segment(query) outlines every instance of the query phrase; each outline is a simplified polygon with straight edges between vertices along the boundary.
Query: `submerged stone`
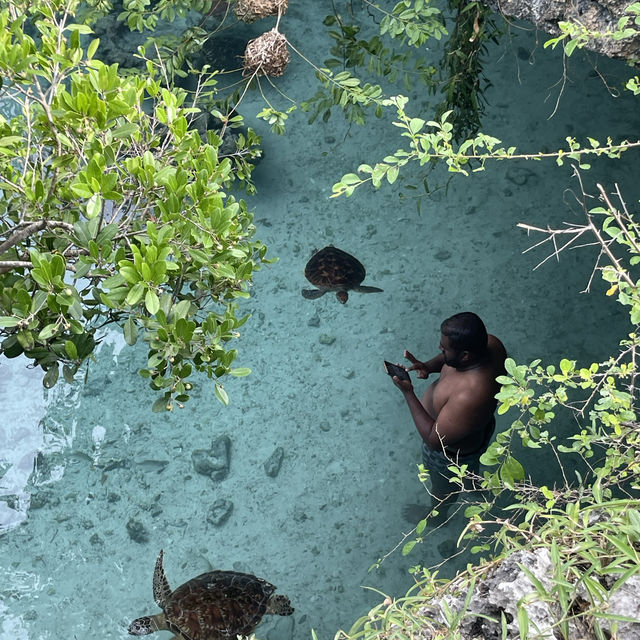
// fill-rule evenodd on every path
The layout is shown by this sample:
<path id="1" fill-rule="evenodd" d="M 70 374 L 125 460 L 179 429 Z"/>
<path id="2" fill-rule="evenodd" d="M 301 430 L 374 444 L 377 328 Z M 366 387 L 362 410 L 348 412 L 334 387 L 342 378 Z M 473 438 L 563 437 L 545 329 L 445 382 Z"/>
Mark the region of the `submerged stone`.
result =
<path id="1" fill-rule="evenodd" d="M 208 512 L 207 519 L 208 522 L 215 526 L 221 526 L 230 516 L 233 510 L 233 504 L 230 500 L 222 499 L 217 499 L 211 506 Z"/>
<path id="2" fill-rule="evenodd" d="M 192 461 L 196 472 L 203 475 L 211 477 L 212 480 L 218 481 L 224 479 L 228 474 L 230 466 L 230 452 L 231 442 L 229 436 L 223 435 L 214 440 L 210 449 L 193 450 L 192 455 Z"/>
<path id="3" fill-rule="evenodd" d="M 280 470 L 282 463 L 284 455 L 284 451 L 282 447 L 277 447 L 270 456 L 265 462 L 263 466 L 267 475 L 271 477 L 276 477 Z"/>
<path id="4" fill-rule="evenodd" d="M 146 543 L 149 538 L 149 534 L 147 529 L 143 523 L 133 518 L 130 518 L 126 525 L 126 528 L 130 538 L 135 542 L 140 543 Z"/>

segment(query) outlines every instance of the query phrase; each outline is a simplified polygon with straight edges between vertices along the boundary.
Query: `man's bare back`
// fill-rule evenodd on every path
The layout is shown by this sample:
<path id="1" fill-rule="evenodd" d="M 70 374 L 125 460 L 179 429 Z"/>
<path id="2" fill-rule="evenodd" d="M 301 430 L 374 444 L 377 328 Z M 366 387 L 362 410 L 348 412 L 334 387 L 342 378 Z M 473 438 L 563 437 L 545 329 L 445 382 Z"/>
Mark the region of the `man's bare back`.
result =
<path id="1" fill-rule="evenodd" d="M 500 340 L 492 335 L 488 335 L 488 355 L 469 369 L 459 370 L 452 366 L 443 363 L 439 378 L 428 387 L 422 396 L 421 403 L 427 413 L 436 423 L 435 433 L 426 443 L 433 449 L 442 449 L 442 443 L 449 452 L 456 452 L 462 456 L 468 455 L 479 449 L 484 443 L 487 429 L 491 427 L 496 404 L 495 396 L 499 390 L 499 385 L 496 381 L 496 377 L 503 374 L 506 351 Z"/>

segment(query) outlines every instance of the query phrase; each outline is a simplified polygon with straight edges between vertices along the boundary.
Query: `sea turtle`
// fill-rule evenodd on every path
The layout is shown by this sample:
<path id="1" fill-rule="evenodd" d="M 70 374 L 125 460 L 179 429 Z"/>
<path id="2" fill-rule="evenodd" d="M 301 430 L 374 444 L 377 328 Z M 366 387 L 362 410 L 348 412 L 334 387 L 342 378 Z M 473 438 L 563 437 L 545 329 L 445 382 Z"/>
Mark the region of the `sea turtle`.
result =
<path id="1" fill-rule="evenodd" d="M 318 289 L 302 289 L 302 295 L 308 299 L 315 299 L 323 295 L 328 291 L 336 291 L 337 298 L 343 304 L 347 302 L 349 290 L 366 293 L 373 292 L 383 292 L 380 288 L 359 284 L 364 280 L 366 273 L 364 266 L 353 256 L 333 246 L 329 245 L 313 254 L 305 268 L 305 278 Z"/>
<path id="2" fill-rule="evenodd" d="M 287 596 L 274 594 L 276 587 L 264 580 L 250 574 L 218 570 L 205 573 L 186 582 L 172 592 L 163 567 L 163 551 L 161 550 L 157 559 L 153 579 L 153 598 L 164 613 L 138 618 L 129 625 L 129 634 L 138 636 L 145 635 L 161 630 L 168 630 L 176 634 L 169 640 L 235 640 L 238 635 L 247 636 L 255 629 L 264 614 L 291 615 L 294 611 Z"/>

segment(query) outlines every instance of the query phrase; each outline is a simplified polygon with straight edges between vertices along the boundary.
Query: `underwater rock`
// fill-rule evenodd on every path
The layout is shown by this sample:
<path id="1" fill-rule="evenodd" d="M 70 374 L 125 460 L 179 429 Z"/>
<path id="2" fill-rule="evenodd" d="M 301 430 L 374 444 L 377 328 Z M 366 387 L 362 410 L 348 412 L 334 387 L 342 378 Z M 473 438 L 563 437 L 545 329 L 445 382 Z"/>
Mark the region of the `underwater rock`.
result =
<path id="1" fill-rule="evenodd" d="M 509 167 L 506 173 L 506 179 L 510 182 L 518 186 L 523 186 L 529 183 L 535 184 L 539 181 L 538 176 L 535 172 L 530 169 L 522 167 Z"/>
<path id="2" fill-rule="evenodd" d="M 308 326 L 313 327 L 319 327 L 320 325 L 320 318 L 316 313 L 315 315 L 311 317 L 308 321 Z"/>
<path id="3" fill-rule="evenodd" d="M 209 523 L 218 527 L 222 525 L 230 516 L 233 510 L 233 504 L 230 500 L 222 499 L 218 499 L 211 505 L 206 518 Z"/>
<path id="4" fill-rule="evenodd" d="M 136 466 L 143 471 L 147 471 L 152 472 L 161 473 L 164 469 L 170 462 L 166 460 L 144 459 L 136 462 L 135 463 Z"/>
<path id="5" fill-rule="evenodd" d="M 192 455 L 192 461 L 196 472 L 202 475 L 209 476 L 212 480 L 217 481 L 224 479 L 228 474 L 230 466 L 230 452 L 231 442 L 229 436 L 223 435 L 214 440 L 210 449 L 193 450 Z"/>
<path id="6" fill-rule="evenodd" d="M 282 463 L 284 455 L 284 449 L 281 447 L 277 447 L 270 456 L 264 463 L 264 468 L 267 475 L 271 477 L 276 477 L 280 470 Z"/>
<path id="7" fill-rule="evenodd" d="M 130 518 L 126 525 L 126 527 L 129 537 L 135 542 L 140 543 L 144 543 L 148 542 L 149 538 L 149 534 L 147 529 L 143 523 L 133 518 Z"/>
<path id="8" fill-rule="evenodd" d="M 104 540 L 96 533 L 94 533 L 89 539 L 90 544 L 94 546 L 100 546 L 104 545 Z"/>
<path id="9" fill-rule="evenodd" d="M 110 471 L 116 469 L 125 468 L 128 466 L 128 462 L 123 459 L 109 459 L 101 463 L 96 463 L 95 466 L 101 469 L 105 472 Z"/>
<path id="10" fill-rule="evenodd" d="M 322 334 L 319 336 L 319 340 L 320 344 L 327 345 L 331 345 L 335 342 L 336 338 L 337 337 L 326 334 Z"/>
<path id="11" fill-rule="evenodd" d="M 299 507 L 295 507 L 292 514 L 293 520 L 298 523 L 302 523 L 309 519 L 307 513 L 303 509 Z"/>
<path id="12" fill-rule="evenodd" d="M 441 261 L 445 261 L 451 258 L 452 255 L 450 251 L 443 249 L 442 249 L 436 253 L 434 257 L 438 260 Z"/>
<path id="13" fill-rule="evenodd" d="M 56 507 L 60 505 L 60 499 L 53 491 L 45 489 L 39 489 L 31 495 L 29 506 L 31 510 L 42 508 L 45 506 Z"/>

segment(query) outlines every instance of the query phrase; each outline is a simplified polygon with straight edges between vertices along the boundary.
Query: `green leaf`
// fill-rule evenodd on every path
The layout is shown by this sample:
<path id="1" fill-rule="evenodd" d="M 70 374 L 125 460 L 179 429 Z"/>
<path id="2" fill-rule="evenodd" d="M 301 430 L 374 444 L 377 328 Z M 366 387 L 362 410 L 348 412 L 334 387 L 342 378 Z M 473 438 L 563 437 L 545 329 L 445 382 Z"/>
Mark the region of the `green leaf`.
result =
<path id="1" fill-rule="evenodd" d="M 168 400 L 164 396 L 154 401 L 152 407 L 152 411 L 156 413 L 167 411 Z"/>
<path id="2" fill-rule="evenodd" d="M 137 270 L 133 266 L 125 265 L 119 268 L 119 273 L 128 283 L 133 284 L 139 283 L 141 281 L 141 277 Z"/>
<path id="3" fill-rule="evenodd" d="M 190 300 L 183 300 L 178 303 L 172 307 L 172 311 L 174 320 L 181 318 L 186 318 L 189 312 L 191 304 Z"/>
<path id="4" fill-rule="evenodd" d="M 88 60 L 92 59 L 96 52 L 99 46 L 100 40 L 99 38 L 95 38 L 90 44 L 87 49 L 87 51 L 86 56 Z"/>
<path id="5" fill-rule="evenodd" d="M 571 361 L 567 359 L 562 359 L 560 363 L 560 368 L 563 374 L 567 375 L 572 372 L 575 366 L 575 361 Z"/>
<path id="6" fill-rule="evenodd" d="M 238 368 L 232 369 L 229 372 L 230 375 L 236 377 L 243 377 L 247 376 L 251 373 L 251 369 L 247 367 L 242 367 Z"/>
<path id="7" fill-rule="evenodd" d="M 145 290 L 144 286 L 141 282 L 137 282 L 131 289 L 125 299 L 125 303 L 131 306 L 135 306 L 140 300 L 144 294 Z"/>
<path id="8" fill-rule="evenodd" d="M 54 387 L 59 377 L 59 366 L 57 362 L 56 362 L 47 370 L 43 378 L 43 386 L 48 389 Z"/>
<path id="9" fill-rule="evenodd" d="M 229 398 L 227 393 L 224 388 L 220 383 L 216 382 L 215 385 L 215 393 L 218 398 L 223 405 L 227 406 L 229 403 Z"/>
<path id="10" fill-rule="evenodd" d="M 84 183 L 76 183 L 71 186 L 71 190 L 77 195 L 82 198 L 89 198 L 95 194 L 88 184 Z"/>
<path id="11" fill-rule="evenodd" d="M 126 123 L 113 130 L 112 135 L 114 139 L 118 139 L 129 138 L 140 129 L 134 124 L 130 123 Z"/>
<path id="12" fill-rule="evenodd" d="M 38 341 L 46 341 L 56 333 L 56 329 L 57 325 L 56 323 L 50 323 L 41 330 L 38 335 Z"/>
<path id="13" fill-rule="evenodd" d="M 351 185 L 360 183 L 361 181 L 360 177 L 356 174 L 350 173 L 351 174 L 347 174 L 342 177 L 341 182 L 344 185 Z"/>
<path id="14" fill-rule="evenodd" d="M 160 303 L 159 299 L 157 295 L 154 291 L 149 289 L 146 293 L 145 298 L 145 305 L 148 312 L 152 315 L 156 314 L 160 308 Z"/>
<path id="15" fill-rule="evenodd" d="M 402 555 L 404 556 L 408 555 L 417 543 L 417 540 L 412 540 L 408 542 L 402 547 Z"/>
<path id="16" fill-rule="evenodd" d="M 570 40 L 570 41 L 566 43 L 564 50 L 566 55 L 570 57 L 578 44 L 578 40 Z"/>
<path id="17" fill-rule="evenodd" d="M 88 200 L 86 206 L 87 217 L 90 219 L 95 218 L 101 214 L 103 201 L 102 197 L 98 194 L 93 194 Z"/>
<path id="18" fill-rule="evenodd" d="M 63 370 L 63 376 L 66 382 L 70 384 L 74 382 L 74 377 L 77 370 L 76 366 L 72 366 L 65 363 L 62 368 Z"/>
<path id="19" fill-rule="evenodd" d="M 416 134 L 424 127 L 425 123 L 424 119 L 416 118 L 412 118 L 409 122 L 409 129 L 412 134 Z"/>
<path id="20" fill-rule="evenodd" d="M 399 172 L 399 167 L 396 165 L 390 167 L 386 175 L 387 180 L 389 184 L 393 184 L 396 180 L 398 176 Z"/>
<path id="21" fill-rule="evenodd" d="M 78 352 L 75 343 L 70 340 L 65 340 L 65 350 L 69 358 L 73 360 L 78 359 Z"/>
<path id="22" fill-rule="evenodd" d="M 136 344 L 138 336 L 138 331 L 137 326 L 135 322 L 131 316 L 125 321 L 123 328 L 123 332 L 126 343 L 130 346 L 132 346 Z"/>
<path id="23" fill-rule="evenodd" d="M 20 319 L 8 316 L 0 316 L 0 328 L 8 328 L 16 326 L 20 321 Z"/>

